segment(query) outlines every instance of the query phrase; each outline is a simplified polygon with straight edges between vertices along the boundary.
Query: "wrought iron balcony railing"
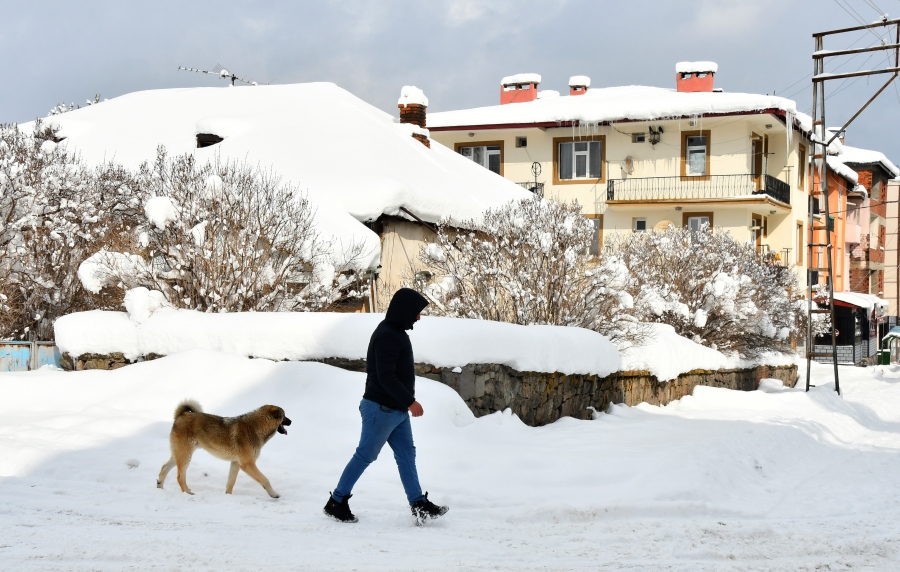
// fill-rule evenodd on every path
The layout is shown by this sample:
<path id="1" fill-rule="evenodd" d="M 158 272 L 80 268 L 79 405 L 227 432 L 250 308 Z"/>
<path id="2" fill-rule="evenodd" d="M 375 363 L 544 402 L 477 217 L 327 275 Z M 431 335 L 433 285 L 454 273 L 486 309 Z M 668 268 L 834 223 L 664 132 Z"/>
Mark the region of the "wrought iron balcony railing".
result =
<path id="1" fill-rule="evenodd" d="M 748 175 L 715 175 L 707 177 L 663 177 L 611 179 L 607 183 L 607 200 L 634 201 L 661 199 L 665 200 L 692 199 L 708 199 L 765 194 L 785 204 L 790 204 L 790 185 L 770 175 L 764 175 L 761 190 L 755 177 Z"/>
<path id="2" fill-rule="evenodd" d="M 533 182 L 523 182 L 515 183 L 538 196 L 538 197 L 543 198 L 544 192 L 544 183 L 537 183 Z"/>

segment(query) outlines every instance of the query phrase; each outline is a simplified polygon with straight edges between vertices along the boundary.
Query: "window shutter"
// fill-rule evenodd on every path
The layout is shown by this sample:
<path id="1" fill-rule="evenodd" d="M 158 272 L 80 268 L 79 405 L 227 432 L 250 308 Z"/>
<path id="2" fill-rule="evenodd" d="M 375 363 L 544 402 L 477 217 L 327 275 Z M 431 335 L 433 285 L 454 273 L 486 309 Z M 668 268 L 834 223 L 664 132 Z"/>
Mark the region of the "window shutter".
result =
<path id="1" fill-rule="evenodd" d="M 601 146 L 601 141 L 590 142 L 589 155 L 589 178 L 599 179 L 602 175 Z"/>
<path id="2" fill-rule="evenodd" d="M 573 159 L 572 142 L 567 143 L 560 143 L 559 148 L 559 178 L 563 180 L 572 179 L 573 177 Z"/>

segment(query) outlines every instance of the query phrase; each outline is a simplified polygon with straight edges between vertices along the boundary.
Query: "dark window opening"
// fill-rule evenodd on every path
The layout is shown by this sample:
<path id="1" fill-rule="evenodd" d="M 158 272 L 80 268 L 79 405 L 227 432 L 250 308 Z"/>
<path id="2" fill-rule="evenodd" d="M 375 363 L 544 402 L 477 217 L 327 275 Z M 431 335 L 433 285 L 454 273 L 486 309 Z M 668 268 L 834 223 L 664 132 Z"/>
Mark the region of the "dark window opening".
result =
<path id="1" fill-rule="evenodd" d="M 197 144 L 197 148 L 202 148 L 211 146 L 221 142 L 224 139 L 214 134 L 196 134 Z"/>

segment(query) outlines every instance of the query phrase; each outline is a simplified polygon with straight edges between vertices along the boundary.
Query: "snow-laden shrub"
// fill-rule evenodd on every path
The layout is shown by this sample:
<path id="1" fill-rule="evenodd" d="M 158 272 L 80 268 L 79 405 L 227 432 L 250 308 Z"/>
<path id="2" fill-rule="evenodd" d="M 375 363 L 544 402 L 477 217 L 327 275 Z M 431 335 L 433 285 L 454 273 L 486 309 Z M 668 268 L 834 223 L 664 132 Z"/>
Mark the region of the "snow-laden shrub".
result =
<path id="1" fill-rule="evenodd" d="M 52 339 L 52 322 L 57 317 L 73 311 L 115 305 L 112 301 L 89 295 L 81 286 L 76 274 L 79 263 L 99 249 L 121 228 L 127 228 L 140 206 L 129 174 L 119 167 L 107 164 L 89 170 L 75 155 L 66 152 L 64 143 L 57 143 L 56 132 L 37 121 L 32 133 L 23 132 L 15 125 L 0 125 L 0 338 L 26 338 L 33 333 L 40 339 Z"/>
<path id="2" fill-rule="evenodd" d="M 243 163 L 217 160 L 199 166 L 191 154 L 170 158 L 161 148 L 155 162 L 143 165 L 136 179 L 145 196 L 143 224 L 132 233 L 132 243 L 128 251 L 104 251 L 85 261 L 79 272 L 86 287 L 95 291 L 115 285 L 125 289 L 142 288 L 160 292 L 171 306 L 204 311 L 296 311 L 325 309 L 348 298 L 360 298 L 365 291 L 361 273 L 352 268 L 362 253 L 360 246 L 351 246 L 340 264 L 329 258 L 330 244 L 320 237 L 314 223 L 314 211 L 299 188 L 282 183 L 275 174 Z"/>
<path id="3" fill-rule="evenodd" d="M 58 115 L 81 108 L 81 105 L 77 105 L 73 102 L 68 105 L 64 103 L 59 103 L 50 110 L 47 117 L 51 117 L 55 115 Z M 101 102 L 101 95 L 98 93 L 91 99 L 86 100 L 86 106 L 96 105 Z"/>
<path id="4" fill-rule="evenodd" d="M 482 221 L 464 221 L 459 225 L 467 230 L 458 230 L 449 219 L 438 226 L 437 241 L 422 249 L 418 258 L 436 280 L 420 288 L 433 303 L 425 310 L 436 315 L 500 321 L 525 325 L 545 324 L 583 327 L 597 331 L 618 342 L 637 341 L 643 331 L 630 316 L 633 301 L 627 287 L 632 277 L 618 257 L 612 256 L 599 260 L 588 255 L 594 232 L 591 221 L 583 216 L 579 205 L 533 199 L 529 198 L 486 211 Z"/>
<path id="5" fill-rule="evenodd" d="M 615 256 L 629 268 L 634 278 L 626 289 L 634 300 L 634 315 L 643 322 L 657 322 L 672 325 L 680 335 L 719 350 L 734 350 L 749 356 L 768 349 L 783 347 L 803 324 L 796 301 L 798 293 L 797 278 L 792 269 L 767 262 L 752 246 L 738 243 L 721 229 L 694 231 L 671 228 L 667 230 L 612 236 L 606 242 L 607 256 Z"/>

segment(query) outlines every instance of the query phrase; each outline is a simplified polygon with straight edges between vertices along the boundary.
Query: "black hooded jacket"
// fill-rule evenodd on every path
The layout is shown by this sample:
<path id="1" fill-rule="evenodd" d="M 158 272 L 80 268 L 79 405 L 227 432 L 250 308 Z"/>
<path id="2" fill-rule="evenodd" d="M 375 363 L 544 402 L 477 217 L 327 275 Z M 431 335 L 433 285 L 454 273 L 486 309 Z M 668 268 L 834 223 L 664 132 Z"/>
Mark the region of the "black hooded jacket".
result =
<path id="1" fill-rule="evenodd" d="M 405 410 L 415 401 L 415 375 L 412 345 L 405 330 L 412 330 L 418 314 L 428 305 L 428 301 L 416 291 L 408 288 L 402 288 L 396 292 L 391 301 L 384 320 L 378 326 L 371 337 L 367 352 L 367 377 L 364 398 L 392 409 Z"/>

